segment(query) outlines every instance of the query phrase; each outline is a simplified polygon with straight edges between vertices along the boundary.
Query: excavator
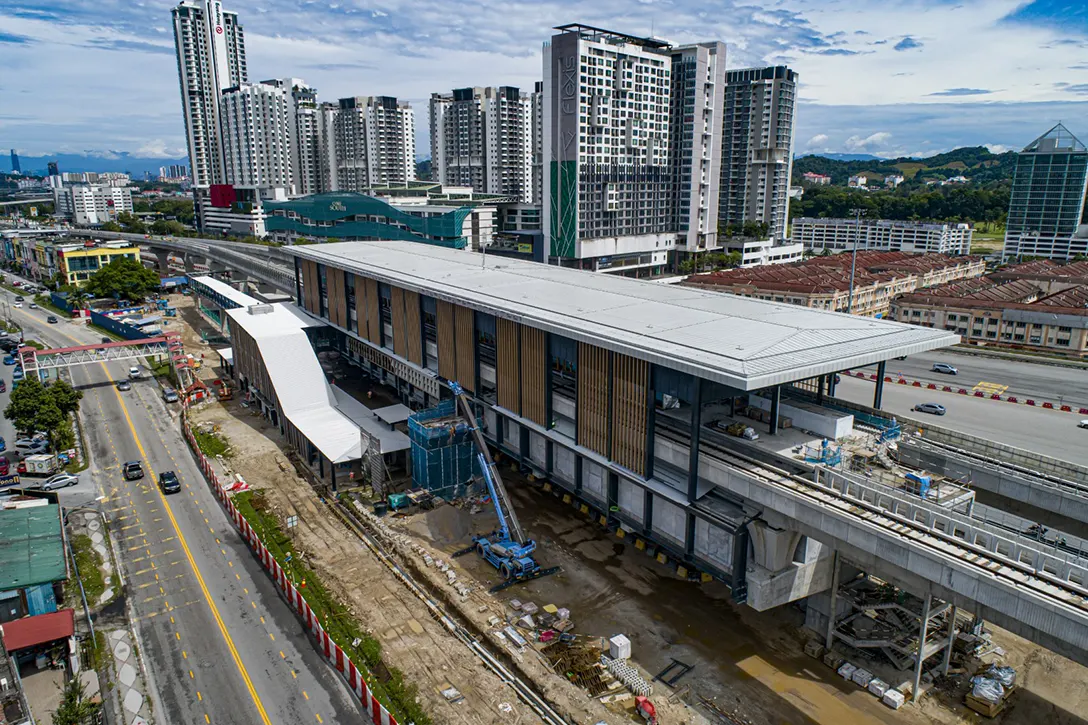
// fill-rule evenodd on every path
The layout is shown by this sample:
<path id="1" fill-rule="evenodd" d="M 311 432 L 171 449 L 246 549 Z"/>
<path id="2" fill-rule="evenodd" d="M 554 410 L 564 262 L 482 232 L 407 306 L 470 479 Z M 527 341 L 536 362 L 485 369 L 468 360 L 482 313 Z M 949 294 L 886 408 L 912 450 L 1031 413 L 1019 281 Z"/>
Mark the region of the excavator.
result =
<path id="1" fill-rule="evenodd" d="M 485 535 L 474 537 L 472 545 L 457 552 L 452 556 L 460 556 L 475 551 L 499 571 L 503 581 L 489 591 L 496 592 L 518 583 L 535 579 L 558 572 L 561 567 L 541 568 L 532 555 L 537 545 L 535 541 L 527 537 L 510 503 L 508 494 L 477 423 L 476 417 L 464 389 L 456 382 L 451 382 L 450 386 L 456 399 L 458 411 L 469 427 L 476 447 L 478 463 L 496 513 L 499 526 L 497 530 Z"/>

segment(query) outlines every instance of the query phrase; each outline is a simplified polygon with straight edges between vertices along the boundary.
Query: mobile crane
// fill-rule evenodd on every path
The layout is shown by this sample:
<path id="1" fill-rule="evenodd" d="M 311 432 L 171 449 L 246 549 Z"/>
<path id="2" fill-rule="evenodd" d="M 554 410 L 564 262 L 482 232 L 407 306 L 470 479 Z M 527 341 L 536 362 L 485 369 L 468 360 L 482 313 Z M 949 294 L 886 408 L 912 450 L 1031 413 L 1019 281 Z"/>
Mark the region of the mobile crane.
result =
<path id="1" fill-rule="evenodd" d="M 559 567 L 541 568 L 532 555 L 536 548 L 536 542 L 526 536 L 510 502 L 509 497 L 477 423 L 476 417 L 464 390 L 457 382 L 450 381 L 450 386 L 456 399 L 458 411 L 469 427 L 477 450 L 477 459 L 497 516 L 499 528 L 490 534 L 474 537 L 472 545 L 455 553 L 456 557 L 475 551 L 500 572 L 504 581 L 489 591 L 496 592 L 517 583 L 543 577 L 557 572 Z"/>

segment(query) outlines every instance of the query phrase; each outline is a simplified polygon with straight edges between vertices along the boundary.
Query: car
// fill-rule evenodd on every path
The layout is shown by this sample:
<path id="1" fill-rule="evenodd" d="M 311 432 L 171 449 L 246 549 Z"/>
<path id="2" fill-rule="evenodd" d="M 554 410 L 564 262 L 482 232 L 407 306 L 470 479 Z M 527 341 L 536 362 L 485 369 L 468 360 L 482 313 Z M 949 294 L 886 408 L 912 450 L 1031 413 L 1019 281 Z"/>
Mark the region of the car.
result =
<path id="1" fill-rule="evenodd" d="M 15 302 L 20 302 L 20 303 L 24 301 L 24 297 L 20 296 L 16 296 L 15 298 Z"/>
<path id="2" fill-rule="evenodd" d="M 79 483 L 79 476 L 67 473 L 60 473 L 49 478 L 42 482 L 40 486 L 41 490 L 49 491 L 75 485 Z"/>
<path id="3" fill-rule="evenodd" d="M 134 367 L 130 367 L 128 375 L 130 379 L 139 379 L 141 376 L 141 368 L 137 366 L 132 366 Z"/>
<path id="4" fill-rule="evenodd" d="M 104 343 L 109 343 L 115 341 L 111 338 L 107 337 L 101 337 L 101 342 Z"/>
<path id="5" fill-rule="evenodd" d="M 0 452 L 5 451 L 6 449 L 6 443 L 5 439 L 1 436 L 0 437 Z"/>
<path id="6" fill-rule="evenodd" d="M 56 324 L 59 322 L 58 318 L 54 315 L 49 315 L 47 318 L 47 323 L 52 324 Z"/>
<path id="7" fill-rule="evenodd" d="M 902 356 L 896 356 L 894 359 L 899 361 L 903 361 L 907 359 L 908 356 L 904 355 Z"/>
<path id="8" fill-rule="evenodd" d="M 914 406 L 913 411 L 942 416 L 946 414 L 946 408 L 942 405 L 935 403 L 922 403 Z"/>
<path id="9" fill-rule="evenodd" d="M 17 367 L 13 370 L 12 377 L 13 381 L 21 381 L 24 377 L 24 373 L 21 367 Z"/>
<path id="10" fill-rule="evenodd" d="M 123 464 L 123 477 L 127 480 L 134 480 L 144 478 L 144 472 L 142 468 L 142 464 L 138 461 L 128 461 Z"/>
<path id="11" fill-rule="evenodd" d="M 958 375 L 958 370 L 953 366 L 946 363 L 934 363 L 931 369 L 934 372 L 943 373 L 941 374 Z"/>
<path id="12" fill-rule="evenodd" d="M 158 482 L 160 489 L 164 494 L 168 494 L 180 492 L 181 486 L 179 479 L 174 471 L 165 471 L 160 474 Z"/>
<path id="13" fill-rule="evenodd" d="M 122 380 L 117 383 L 117 389 L 120 391 L 127 391 L 131 390 L 131 383 L 127 380 Z"/>
<path id="14" fill-rule="evenodd" d="M 15 449 L 25 454 L 23 456 L 47 452 L 49 445 L 48 440 L 42 439 L 21 438 L 15 442 Z"/>
<path id="15" fill-rule="evenodd" d="M 6 383 L 1 377 L 0 380 L 0 393 L 4 393 L 7 392 L 7 388 Z"/>
<path id="16" fill-rule="evenodd" d="M 21 309 L 23 305 L 22 301 L 15 301 L 13 305 L 16 308 Z"/>
<path id="17" fill-rule="evenodd" d="M 21 287 L 23 283 L 21 281 L 17 280 L 12 283 L 14 287 Z"/>
<path id="18" fill-rule="evenodd" d="M 16 365 L 18 361 L 14 355 L 10 355 L 5 356 L 3 360 L 3 364 L 8 366 L 12 365 Z"/>
<path id="19" fill-rule="evenodd" d="M 38 305 L 36 303 L 32 302 L 29 305 L 29 309 L 38 309 Z"/>
<path id="20" fill-rule="evenodd" d="M 178 395 L 176 391 L 172 388 L 166 387 L 168 388 L 164 388 L 162 393 L 164 401 L 167 403 L 173 403 L 178 402 Z"/>
<path id="21" fill-rule="evenodd" d="M 1088 419 L 1083 419 L 1078 423 L 1078 427 L 1088 429 Z"/>
<path id="22" fill-rule="evenodd" d="M 10 463 L 6 456 L 2 456 L 0 459 L 0 476 L 6 476 L 10 475 Z"/>

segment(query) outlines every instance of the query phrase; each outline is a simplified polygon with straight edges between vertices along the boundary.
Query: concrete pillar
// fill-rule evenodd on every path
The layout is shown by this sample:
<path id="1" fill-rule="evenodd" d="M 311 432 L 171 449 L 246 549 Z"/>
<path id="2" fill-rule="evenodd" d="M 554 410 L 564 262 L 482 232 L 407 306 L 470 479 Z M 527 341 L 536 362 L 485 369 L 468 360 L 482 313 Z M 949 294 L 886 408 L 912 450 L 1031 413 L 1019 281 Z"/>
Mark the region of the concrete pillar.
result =
<path id="1" fill-rule="evenodd" d="M 924 600 L 924 605 L 920 630 L 920 638 L 916 663 L 915 674 L 912 695 L 912 702 L 917 702 L 920 696 L 920 686 L 924 663 L 925 644 L 928 633 L 928 628 L 932 597 L 928 593 Z"/>
<path id="2" fill-rule="evenodd" d="M 149 250 L 155 255 L 155 268 L 158 274 L 163 277 L 169 276 L 169 254 L 168 250 L 153 247 Z"/>
<path id="3" fill-rule="evenodd" d="M 696 378 L 694 396 L 692 401 L 690 445 L 688 483 L 688 502 L 694 502 L 697 497 L 699 451 L 701 435 L 701 412 L 703 393 L 703 378 Z"/>
<path id="4" fill-rule="evenodd" d="M 836 394 L 838 373 L 830 373 L 828 377 L 827 393 L 828 397 L 834 398 Z"/>
<path id="5" fill-rule="evenodd" d="M 197 260 L 194 255 L 186 252 L 181 255 L 182 257 L 185 271 L 187 275 L 191 275 L 195 274 L 195 265 Z"/>
<path id="6" fill-rule="evenodd" d="M 942 667 L 943 674 L 947 676 L 950 666 L 950 660 L 957 633 L 956 623 L 958 610 L 958 606 L 952 605 L 951 612 L 948 623 L 948 642 L 945 649 Z"/>
<path id="7" fill-rule="evenodd" d="M 873 409 L 881 410 L 884 380 L 886 369 L 886 361 L 882 361 L 878 363 L 877 370 L 877 377 L 874 395 Z"/>
<path id="8" fill-rule="evenodd" d="M 841 570 L 841 564 L 838 551 L 835 551 L 834 556 L 832 579 L 830 593 L 830 605 L 828 615 L 828 621 L 825 644 L 826 649 L 831 650 L 833 643 L 833 634 L 836 621 L 837 599 L 837 593 Z"/>
<path id="9" fill-rule="evenodd" d="M 778 431 L 781 397 L 781 385 L 775 385 L 772 390 L 770 413 L 769 432 L 770 435 L 777 435 Z"/>
<path id="10" fill-rule="evenodd" d="M 806 544 L 803 549 L 799 546 L 803 538 L 802 533 L 788 529 L 788 522 L 783 521 L 779 527 L 762 520 L 748 522 L 747 528 L 750 534 L 753 553 L 747 568 L 748 604 L 758 611 L 764 611 L 827 590 L 831 583 L 833 565 L 830 548 L 811 538 L 805 539 Z"/>

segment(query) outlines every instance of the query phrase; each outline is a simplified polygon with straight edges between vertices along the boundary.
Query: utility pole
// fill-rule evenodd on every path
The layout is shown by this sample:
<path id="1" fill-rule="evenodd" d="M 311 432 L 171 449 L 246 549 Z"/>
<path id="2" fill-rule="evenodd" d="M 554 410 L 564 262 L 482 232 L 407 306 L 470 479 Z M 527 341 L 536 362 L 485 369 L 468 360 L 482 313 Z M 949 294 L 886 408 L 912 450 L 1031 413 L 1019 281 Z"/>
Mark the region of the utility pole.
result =
<path id="1" fill-rule="evenodd" d="M 860 218 L 865 214 L 865 210 L 859 208 L 851 209 L 855 216 L 855 235 L 852 252 L 851 268 L 849 288 L 848 310 L 848 314 L 852 314 L 854 298 L 854 293 L 857 249 L 860 236 Z"/>

